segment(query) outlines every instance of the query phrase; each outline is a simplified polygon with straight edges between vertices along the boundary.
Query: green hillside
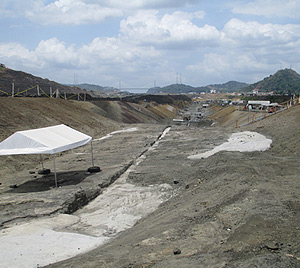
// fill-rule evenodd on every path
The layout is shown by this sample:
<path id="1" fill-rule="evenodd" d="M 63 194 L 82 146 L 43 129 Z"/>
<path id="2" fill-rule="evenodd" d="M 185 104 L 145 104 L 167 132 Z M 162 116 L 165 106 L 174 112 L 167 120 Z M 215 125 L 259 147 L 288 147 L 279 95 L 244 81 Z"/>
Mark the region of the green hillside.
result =
<path id="1" fill-rule="evenodd" d="M 291 69 L 284 69 L 278 71 L 274 74 L 269 76 L 258 82 L 250 85 L 249 86 L 244 88 L 244 91 L 250 91 L 256 89 L 257 89 L 261 92 L 270 92 L 274 91 L 275 93 L 284 94 L 289 94 L 300 93 L 300 76 L 298 73 Z"/>
<path id="2" fill-rule="evenodd" d="M 221 84 L 216 84 L 204 86 L 197 87 L 193 87 L 188 85 L 182 84 L 174 84 L 164 87 L 160 87 L 150 88 L 147 93 L 149 94 L 168 93 L 172 94 L 185 93 L 190 93 L 194 92 L 197 93 L 206 92 L 210 92 L 210 90 L 215 90 L 221 92 L 230 92 L 239 91 L 247 85 L 248 84 L 234 81 L 229 81 L 229 82 Z"/>
<path id="3" fill-rule="evenodd" d="M 96 91 L 100 93 L 111 92 L 115 92 L 119 91 L 118 89 L 111 87 L 104 87 L 99 85 L 84 83 L 82 84 L 77 84 L 76 86 L 82 89 L 85 89 L 89 91 Z"/>
<path id="4" fill-rule="evenodd" d="M 248 84 L 241 82 L 234 81 L 230 81 L 222 84 L 215 84 L 207 86 L 211 88 L 221 92 L 234 92 L 239 91 L 243 88 L 247 86 L 248 86 Z"/>
<path id="5" fill-rule="evenodd" d="M 166 93 L 171 93 L 173 94 L 195 92 L 195 88 L 191 86 L 183 84 L 173 84 L 168 86 L 162 87 L 157 87 L 151 88 L 146 92 L 149 94 Z"/>

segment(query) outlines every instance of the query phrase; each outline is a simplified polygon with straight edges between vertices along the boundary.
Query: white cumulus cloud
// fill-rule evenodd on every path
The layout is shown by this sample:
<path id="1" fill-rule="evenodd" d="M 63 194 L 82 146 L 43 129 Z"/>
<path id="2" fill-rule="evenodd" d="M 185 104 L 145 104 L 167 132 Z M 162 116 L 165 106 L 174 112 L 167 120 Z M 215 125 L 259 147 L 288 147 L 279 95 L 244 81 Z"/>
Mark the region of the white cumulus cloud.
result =
<path id="1" fill-rule="evenodd" d="M 70 68 L 78 66 L 79 60 L 78 54 L 74 47 L 72 46 L 67 47 L 64 42 L 60 41 L 56 38 L 52 38 L 47 40 L 41 40 L 36 49 L 32 53 L 37 61 L 44 67 L 49 66 L 54 66 L 64 68 Z"/>
<path id="2" fill-rule="evenodd" d="M 269 17 L 288 17 L 298 19 L 300 12 L 300 5 L 298 0 L 287 0 L 283 1 L 279 0 L 256 0 L 252 1 L 245 1 L 247 2 L 237 1 L 234 5 L 232 9 L 233 13 L 241 14 L 245 14 L 258 15 Z"/>
<path id="3" fill-rule="evenodd" d="M 3 43 L 5 44 L 0 44 L 0 55 L 3 57 L 8 57 L 6 58 L 15 57 L 20 57 L 24 58 L 28 57 L 29 53 L 29 51 L 20 44 L 16 43 Z"/>
<path id="4" fill-rule="evenodd" d="M 300 36 L 300 25 L 295 25 L 287 24 L 289 25 L 269 24 L 261 24 L 255 21 L 246 22 L 236 19 L 231 19 L 223 28 L 223 32 L 227 41 L 230 40 L 234 43 L 240 46 L 252 47 L 273 46 L 271 47 L 278 46 L 282 47 L 287 44 L 290 44 L 299 40 Z"/>
<path id="5" fill-rule="evenodd" d="M 0 44 L 0 61 L 16 69 L 25 68 L 27 68 L 34 65 L 32 58 L 32 53 L 27 49 L 20 44 L 18 43 L 4 43 Z"/>
<path id="6" fill-rule="evenodd" d="M 20 44 L 16 43 L 0 44 L 0 61 L 5 63 L 11 68 L 19 70 L 30 71 L 37 75 L 44 73 L 49 73 L 53 71 L 67 69 L 67 70 L 80 68 L 80 59 L 78 54 L 72 45 L 68 47 L 63 43 L 65 42 L 60 41 L 55 38 L 52 38 L 47 40 L 42 40 L 34 50 L 29 50 Z"/>
<path id="7" fill-rule="evenodd" d="M 232 19 L 224 25 L 224 27 L 220 32 L 221 39 L 214 51 L 208 50 L 204 51 L 203 56 L 195 59 L 194 63 L 186 65 L 186 70 L 196 74 L 201 74 L 206 77 L 210 77 L 221 82 L 225 82 L 224 76 L 229 80 L 233 79 L 235 80 L 237 76 L 245 82 L 255 82 L 270 74 L 270 70 L 275 71 L 279 69 L 282 65 L 286 67 L 292 66 L 297 69 L 299 66 L 298 59 L 300 55 L 299 49 L 300 45 L 300 25 L 288 24 L 285 25 L 268 23 L 264 24 L 254 21 L 247 22 L 236 19 Z M 194 79 L 191 75 L 190 79 Z"/>
<path id="8" fill-rule="evenodd" d="M 189 47 L 193 47 L 201 45 L 212 45 L 220 39 L 220 32 L 213 26 L 207 25 L 200 27 L 193 23 L 193 19 L 198 18 L 203 18 L 205 14 L 201 12 L 190 13 L 179 11 L 174 12 L 170 14 L 159 15 L 158 11 L 152 10 L 140 11 L 136 15 L 128 17 L 126 20 L 122 20 L 120 26 L 120 30 L 124 37 L 141 45 L 148 45 L 150 44 L 154 46 L 166 48 L 178 48 L 189 49 Z"/>
<path id="9" fill-rule="evenodd" d="M 54 2 L 46 5 L 40 3 L 35 5 L 32 9 L 26 9 L 25 16 L 32 21 L 37 23 L 46 25 L 51 24 L 71 24 L 76 25 L 80 24 L 101 22 L 102 21 L 109 17 L 119 17 L 123 15 L 123 11 L 117 8 L 112 8 L 96 3 L 90 3 L 90 1 L 76 0 L 58 0 Z"/>
<path id="10" fill-rule="evenodd" d="M 108 18 L 115 17 L 122 17 L 126 14 L 130 14 L 138 10 L 174 8 L 178 8 L 198 3 L 200 0 L 179 0 L 175 1 L 169 0 L 155 0 L 151 1 L 147 0 L 136 0 L 132 1 L 114 0 L 55 0 L 50 1 L 40 0 L 2 0 L 0 3 L 0 16 L 15 18 L 24 17 L 37 24 L 48 25 L 60 25 L 58 24 L 75 25 L 93 23 L 98 23 L 103 21 Z"/>
<path id="11" fill-rule="evenodd" d="M 170 8 L 175 8 L 182 7 L 198 3 L 201 1 L 197 0 L 175 0 L 177 1 L 171 0 L 133 0 L 129 1 L 119 0 L 96 0 L 94 1 L 89 1 L 92 2 L 96 2 L 102 5 L 107 6 L 113 8 L 119 8 L 123 10 L 128 10 L 149 9 Z"/>
<path id="12" fill-rule="evenodd" d="M 160 53 L 152 48 L 147 49 L 140 47 L 136 47 L 126 43 L 119 39 L 115 38 L 95 38 L 90 44 L 86 45 L 79 49 L 78 53 L 82 56 L 84 56 L 86 61 L 93 62 L 100 64 L 104 63 L 108 65 L 121 64 L 134 64 L 138 62 L 142 63 L 143 61 L 144 63 L 149 59 L 159 57 Z"/>
<path id="13" fill-rule="evenodd" d="M 137 84 L 139 79 L 144 80 L 157 80 L 161 79 L 166 84 L 175 81 L 176 72 L 187 72 L 182 74 L 183 81 L 195 85 L 203 85 L 207 83 L 224 82 L 237 79 L 237 74 L 243 82 L 254 82 L 258 75 L 270 74 L 272 70 L 276 71 L 281 65 L 286 66 L 300 67 L 298 60 L 300 56 L 300 24 L 281 24 L 265 23 L 257 21 L 246 21 L 236 18 L 232 18 L 224 24 L 223 28 L 218 28 L 211 24 L 205 24 L 206 12 L 197 10 L 193 12 L 175 11 L 168 13 L 152 9 L 135 12 L 121 21 L 119 31 L 106 37 L 96 35 L 88 41 L 82 40 L 80 45 L 64 42 L 62 37 L 58 38 L 51 36 L 42 40 L 30 50 L 20 43 L 13 43 L 9 42 L 0 44 L 0 61 L 13 68 L 27 70 L 30 66 L 30 71 L 37 75 L 43 70 L 54 75 L 62 82 L 68 82 L 67 75 L 72 78 L 76 70 L 80 70 L 80 75 L 87 77 L 86 81 L 94 82 L 109 85 L 111 81 L 127 80 Z M 114 8 L 118 1 L 108 1 L 58 0 L 46 5 L 44 1 L 36 1 L 33 10 L 48 8 L 46 14 L 50 15 L 55 10 L 59 10 L 59 14 L 66 14 L 65 23 L 74 23 L 76 19 L 70 17 L 74 10 L 97 7 L 101 4 L 109 8 Z M 141 5 L 147 1 L 134 1 L 130 4 Z M 83 21 L 83 18 L 78 18 L 78 23 Z M 56 18 L 59 22 L 59 16 L 52 16 Z M 181 4 L 188 3 L 182 0 Z"/>

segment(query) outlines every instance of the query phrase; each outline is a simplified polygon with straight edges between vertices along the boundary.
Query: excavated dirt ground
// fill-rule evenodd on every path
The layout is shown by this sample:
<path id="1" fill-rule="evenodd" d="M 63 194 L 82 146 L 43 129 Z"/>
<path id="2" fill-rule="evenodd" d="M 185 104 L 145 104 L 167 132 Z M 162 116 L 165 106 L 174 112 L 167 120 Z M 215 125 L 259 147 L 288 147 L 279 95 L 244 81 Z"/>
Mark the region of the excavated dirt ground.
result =
<path id="1" fill-rule="evenodd" d="M 88 252 L 49 266 L 50 267 L 120 267 L 124 268 L 153 267 L 157 268 L 182 267 L 300 267 L 299 221 L 300 217 L 300 146 L 299 142 L 300 126 L 300 105 L 251 125 L 241 128 L 235 128 L 235 122 L 240 116 L 239 111 L 216 117 L 217 123 L 212 126 L 199 126 L 173 125 L 168 133 L 160 141 L 155 150 L 149 150 L 165 128 L 166 124 L 153 124 L 123 125 L 119 127 L 123 129 L 137 127 L 137 131 L 118 133 L 107 139 L 94 142 L 96 164 L 101 166 L 102 172 L 94 174 L 86 174 L 85 170 L 89 163 L 89 147 L 83 147 L 62 155 L 57 160 L 58 170 L 66 172 L 58 174 L 62 188 L 54 189 L 45 185 L 45 181 L 53 181 L 53 177 L 41 177 L 32 172 L 38 170 L 24 168 L 17 172 L 1 172 L 1 219 L 4 229 L 12 224 L 25 222 L 34 217 L 56 213 L 70 213 L 86 203 L 86 199 L 99 194 L 142 154 L 146 158 L 128 174 L 128 182 L 140 186 L 147 186 L 166 183 L 170 185 L 176 194 L 158 207 L 155 211 L 138 221 L 133 227 L 122 232 L 105 244 Z M 205 159 L 191 160 L 188 156 L 209 150 L 225 142 L 232 133 L 246 130 L 258 132 L 273 140 L 270 150 L 260 152 L 220 152 Z M 18 184 L 19 188 L 9 188 L 10 184 Z M 51 159 L 44 164 L 51 166 Z M 77 200 L 73 200 L 76 192 Z M 41 187 L 37 193 L 36 187 Z"/>

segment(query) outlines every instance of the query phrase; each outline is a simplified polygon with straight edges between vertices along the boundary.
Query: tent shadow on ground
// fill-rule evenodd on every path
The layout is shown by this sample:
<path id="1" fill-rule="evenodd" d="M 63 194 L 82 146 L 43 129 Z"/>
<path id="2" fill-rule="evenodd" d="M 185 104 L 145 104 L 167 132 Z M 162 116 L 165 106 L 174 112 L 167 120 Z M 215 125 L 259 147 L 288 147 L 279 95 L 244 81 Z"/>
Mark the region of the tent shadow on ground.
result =
<path id="1" fill-rule="evenodd" d="M 42 177 L 35 178 L 24 183 L 20 185 L 15 186 L 10 190 L 6 192 L 10 193 L 21 193 L 38 192 L 47 191 L 53 188 L 55 188 L 55 177 L 53 171 L 52 173 L 45 175 L 38 175 Z M 85 170 L 78 170 L 80 171 L 61 172 L 57 172 L 58 186 L 62 186 L 75 185 L 80 183 L 84 180 L 89 176 L 92 174 L 90 173 Z"/>

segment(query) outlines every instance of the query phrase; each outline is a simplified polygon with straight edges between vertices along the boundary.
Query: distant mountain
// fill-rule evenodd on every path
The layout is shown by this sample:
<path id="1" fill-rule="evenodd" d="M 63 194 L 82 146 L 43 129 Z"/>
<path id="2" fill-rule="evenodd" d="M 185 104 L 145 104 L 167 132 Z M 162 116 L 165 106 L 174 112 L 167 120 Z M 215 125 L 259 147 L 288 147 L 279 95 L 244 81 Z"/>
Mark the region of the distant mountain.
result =
<path id="1" fill-rule="evenodd" d="M 164 87 L 159 87 L 151 88 L 146 92 L 149 94 L 167 93 L 171 94 L 186 93 L 194 93 L 209 92 L 212 90 L 214 90 L 222 92 L 231 92 L 238 91 L 247 86 L 249 84 L 233 81 L 229 81 L 229 82 L 222 84 L 215 84 L 206 86 L 198 87 L 193 87 L 188 85 L 182 84 L 174 84 Z"/>
<path id="2" fill-rule="evenodd" d="M 18 71 L 7 68 L 3 65 L 0 69 L 0 95 L 12 95 L 12 82 L 14 85 L 14 92 L 15 96 L 37 96 L 39 92 L 41 95 L 50 94 L 50 87 L 52 90 L 52 94 L 58 89 L 59 93 L 62 94 L 67 93 L 65 94 L 71 95 L 69 94 L 87 93 L 87 91 L 80 88 L 66 85 L 60 84 L 56 82 L 45 79 L 20 71 Z"/>
<path id="3" fill-rule="evenodd" d="M 230 81 L 222 84 L 215 84 L 207 86 L 218 91 L 225 92 L 230 92 L 239 91 L 243 88 L 247 87 L 249 85 L 246 83 L 234 81 Z"/>
<path id="4" fill-rule="evenodd" d="M 82 84 L 75 85 L 78 87 L 82 89 L 85 89 L 89 91 L 96 91 L 100 93 L 113 92 L 119 92 L 119 90 L 115 88 L 111 87 L 105 87 L 93 84 L 84 83 Z"/>
<path id="5" fill-rule="evenodd" d="M 182 84 L 174 84 L 164 87 L 156 87 L 148 89 L 147 94 L 151 94 L 166 93 L 178 94 L 179 93 L 186 93 L 195 92 L 196 88 L 193 87 L 188 85 Z"/>
<path id="6" fill-rule="evenodd" d="M 261 92 L 270 92 L 274 91 L 276 93 L 285 94 L 285 93 L 289 94 L 300 93 L 300 76 L 298 73 L 291 69 L 284 69 L 278 71 L 274 74 L 267 77 L 260 81 L 250 85 L 247 87 L 245 87 L 243 91 L 251 91 L 255 89 L 257 89 Z"/>
<path id="7" fill-rule="evenodd" d="M 230 81 L 226 83 L 220 84 L 214 84 L 201 87 L 193 87 L 188 85 L 180 84 L 174 84 L 164 87 L 159 87 L 151 88 L 146 92 L 149 94 L 156 94 L 160 93 L 171 94 L 176 94 L 181 93 L 186 94 L 191 93 L 210 92 L 211 90 L 215 90 L 218 92 L 248 92 L 257 89 L 261 92 L 274 92 L 280 94 L 289 94 L 300 93 L 300 75 L 292 69 L 284 69 L 278 71 L 274 74 L 267 77 L 260 81 L 253 84 L 249 85 L 245 83 L 234 81 Z"/>

